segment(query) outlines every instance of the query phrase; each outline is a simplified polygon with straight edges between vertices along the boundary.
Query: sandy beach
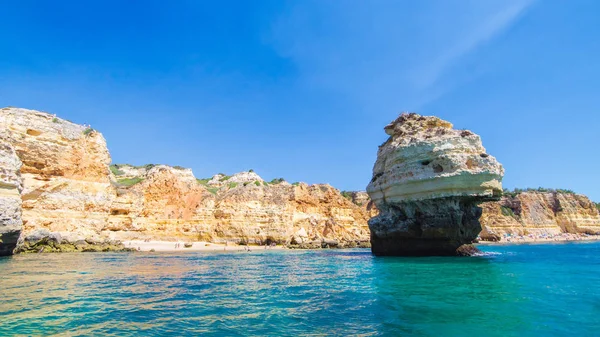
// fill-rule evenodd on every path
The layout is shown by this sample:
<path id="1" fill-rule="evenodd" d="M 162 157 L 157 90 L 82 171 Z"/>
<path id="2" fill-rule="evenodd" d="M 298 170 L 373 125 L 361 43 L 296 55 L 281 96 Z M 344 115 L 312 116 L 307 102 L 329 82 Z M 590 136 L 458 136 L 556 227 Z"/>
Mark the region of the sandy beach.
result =
<path id="1" fill-rule="evenodd" d="M 502 237 L 500 241 L 486 241 L 480 240 L 477 244 L 507 244 L 530 243 L 558 242 L 592 241 L 600 240 L 600 235 L 575 234 L 567 233 L 561 233 L 561 234 L 541 236 L 531 235 L 510 236 L 506 236 Z"/>
<path id="2" fill-rule="evenodd" d="M 124 245 L 129 248 L 133 248 L 139 251 L 173 252 L 178 251 L 238 251 L 271 250 L 285 250 L 289 248 L 283 246 L 256 246 L 252 245 L 248 246 L 231 243 L 226 245 L 222 244 L 206 242 L 163 241 L 154 241 L 133 240 L 129 241 L 123 241 Z M 527 235 L 529 236 L 508 236 L 504 237 L 499 241 L 485 241 L 481 240 L 477 243 L 483 245 L 506 244 L 535 243 L 558 242 L 595 241 L 600 240 L 600 235 L 571 234 L 563 233 L 563 234 L 543 236 Z M 192 246 L 185 247 L 186 243 Z"/>
<path id="3" fill-rule="evenodd" d="M 123 244 L 128 248 L 133 248 L 139 251 L 167 251 L 171 252 L 176 251 L 231 251 L 276 250 L 288 249 L 283 246 L 251 246 L 239 245 L 231 243 L 227 245 L 207 242 L 195 242 L 173 241 L 154 241 L 132 240 L 130 241 L 123 241 Z M 186 244 L 191 245 L 186 248 Z"/>

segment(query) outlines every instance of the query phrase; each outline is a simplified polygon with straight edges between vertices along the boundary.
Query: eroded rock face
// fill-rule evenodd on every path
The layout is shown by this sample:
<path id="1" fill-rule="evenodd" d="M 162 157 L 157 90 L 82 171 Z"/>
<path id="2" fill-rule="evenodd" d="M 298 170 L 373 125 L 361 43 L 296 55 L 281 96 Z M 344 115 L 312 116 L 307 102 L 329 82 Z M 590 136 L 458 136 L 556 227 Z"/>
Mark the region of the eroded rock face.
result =
<path id="1" fill-rule="evenodd" d="M 284 182 L 273 184 L 266 183 L 254 172 L 242 172 L 222 181 L 224 176 L 216 176 L 210 181 L 197 181 L 191 173 L 166 166 L 156 166 L 141 177 L 142 182 L 121 191 L 112 208 L 109 223 L 105 229 L 111 231 L 111 237 L 126 240 L 132 239 L 193 240 L 221 243 L 262 244 L 273 243 L 303 247 L 342 246 L 360 245 L 368 242 L 367 220 L 374 207 L 370 204 L 359 205 L 343 197 L 338 190 L 328 185 L 309 185 L 302 183 L 294 185 Z"/>
<path id="2" fill-rule="evenodd" d="M 0 130 L 0 256 L 11 255 L 17 244 L 22 229 L 21 208 L 21 199 L 22 183 L 20 173 L 21 163 L 15 152 L 14 148 L 8 138 L 8 134 L 3 130 Z"/>
<path id="3" fill-rule="evenodd" d="M 497 202 L 489 202 L 482 204 L 483 214 L 480 220 L 483 229 L 480 235 L 483 240 L 498 241 L 506 234 L 515 235 L 533 235 L 537 236 L 552 235 L 563 233 L 569 233 L 578 234 L 582 233 L 600 235 L 600 215 L 594 203 L 585 196 L 571 193 L 551 192 L 524 192 L 513 196 L 507 195 Z"/>
<path id="4" fill-rule="evenodd" d="M 400 255 L 415 256 L 438 255 L 456 255 L 459 247 L 472 242 L 481 230 L 479 219 L 482 211 L 478 204 L 486 201 L 499 199 L 502 192 L 501 182 L 504 170 L 495 158 L 486 153 L 479 136 L 467 130 L 455 130 L 450 123 L 435 117 L 427 117 L 412 113 L 402 115 L 384 128 L 390 138 L 379 147 L 378 156 L 373 171 L 373 177 L 366 190 L 381 213 L 369 221 L 372 250 L 375 255 Z M 460 253 L 469 250 L 461 248 Z"/>
<path id="5" fill-rule="evenodd" d="M 23 252 L 91 251 L 124 249 L 119 241 L 135 239 L 203 241 L 261 244 L 274 242 L 307 248 L 362 245 L 368 243 L 367 219 L 376 212 L 371 203 L 358 204 L 347 199 L 336 189 L 327 185 L 290 184 L 286 182 L 267 183 L 254 172 L 243 172 L 230 176 L 216 176 L 212 179 L 197 180 L 190 169 L 160 165 L 148 165 L 141 167 L 126 165 L 109 166 L 111 160 L 103 136 L 98 132 L 47 113 L 17 108 L 2 108 L 0 112 L 0 129 L 7 135 L 2 143 L 0 188 L 2 208 L 0 212 L 2 239 L 12 246 L 21 231 L 21 243 L 18 249 Z M 22 206 L 22 223 L 18 218 Z"/>
<path id="6" fill-rule="evenodd" d="M 40 238 L 39 233 L 51 233 L 65 242 L 81 242 L 85 241 L 104 242 L 100 230 L 108 218 L 110 206 L 116 195 L 110 181 L 109 164 L 111 160 L 103 136 L 98 132 L 56 117 L 47 113 L 17 108 L 2 108 L 0 112 L 0 128 L 6 132 L 10 143 L 22 163 L 20 170 L 23 189 L 21 195 L 22 217 L 22 244 L 19 249 L 27 250 L 32 247 L 36 247 L 45 240 Z"/>

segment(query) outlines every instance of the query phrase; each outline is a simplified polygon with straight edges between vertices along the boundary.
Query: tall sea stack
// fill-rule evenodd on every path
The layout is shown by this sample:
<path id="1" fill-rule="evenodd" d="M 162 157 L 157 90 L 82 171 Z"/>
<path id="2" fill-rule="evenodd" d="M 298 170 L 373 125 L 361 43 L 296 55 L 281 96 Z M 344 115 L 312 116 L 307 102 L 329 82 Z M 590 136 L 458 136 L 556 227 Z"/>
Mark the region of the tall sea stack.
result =
<path id="1" fill-rule="evenodd" d="M 383 129 L 390 137 L 379 148 L 372 179 L 367 188 L 368 193 L 380 211 L 379 215 L 369 220 L 372 250 L 374 255 L 417 256 L 429 256 L 468 255 L 476 249 L 470 245 L 481 231 L 479 219 L 482 213 L 479 204 L 485 201 L 498 200 L 502 194 L 501 182 L 504 170 L 494 157 L 487 154 L 479 136 L 467 130 L 455 130 L 451 123 L 435 117 L 404 113 Z"/>

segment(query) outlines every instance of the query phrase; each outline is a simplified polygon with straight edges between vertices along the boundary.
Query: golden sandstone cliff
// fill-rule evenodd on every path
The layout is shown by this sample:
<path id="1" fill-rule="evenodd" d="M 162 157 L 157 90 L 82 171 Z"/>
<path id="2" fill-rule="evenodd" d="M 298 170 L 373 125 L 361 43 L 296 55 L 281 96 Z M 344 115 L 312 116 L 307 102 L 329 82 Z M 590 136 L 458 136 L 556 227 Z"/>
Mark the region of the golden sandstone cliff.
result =
<path id="1" fill-rule="evenodd" d="M 600 235 L 600 218 L 597 206 L 585 196 L 567 192 L 559 192 L 553 191 L 547 192 L 529 191 L 527 192 L 505 195 L 499 202 L 490 202 L 482 204 L 483 212 L 480 221 L 482 225 L 481 240 L 498 241 L 508 235 L 513 236 L 522 236 L 547 237 L 563 233 Z"/>
<path id="2" fill-rule="evenodd" d="M 191 170 L 160 165 L 141 168 L 124 166 L 109 168 L 111 160 L 104 137 L 97 131 L 66 121 L 48 113 L 16 108 L 0 109 L 0 149 L 2 156 L 0 163 L 0 202 L 3 207 L 0 217 L 1 248 L 10 252 L 20 231 L 19 251 L 39 251 L 43 245 L 47 251 L 113 250 L 122 248 L 119 241 L 137 239 L 207 241 L 258 244 L 276 243 L 308 248 L 313 247 L 351 246 L 368 244 L 367 220 L 375 212 L 364 196 L 357 194 L 344 196 L 336 189 L 328 185 L 289 184 L 281 179 L 268 183 L 252 172 L 244 172 L 230 177 L 218 175 L 211 179 L 197 180 Z M 22 226 L 19 218 L 22 207 Z"/>
<path id="3" fill-rule="evenodd" d="M 160 165 L 143 169 L 135 169 L 128 165 L 114 166 L 115 177 L 122 182 L 140 181 L 130 187 L 117 189 L 118 195 L 110 211 L 109 228 L 114 237 L 122 240 L 146 239 L 174 240 L 179 239 L 205 241 L 220 243 L 229 242 L 255 244 L 269 244 L 273 243 L 306 247 L 339 246 L 354 246 L 368 242 L 367 220 L 370 216 L 369 205 L 359 205 L 346 198 L 336 189 L 328 185 L 309 185 L 302 183 L 292 185 L 284 181 L 265 182 L 254 172 L 243 172 L 232 176 L 216 175 L 211 179 L 197 180 L 190 170 Z"/>
<path id="4" fill-rule="evenodd" d="M 368 246 L 370 232 L 366 221 L 379 213 L 365 192 L 341 192 L 328 185 L 289 184 L 281 179 L 266 182 L 254 172 L 244 172 L 229 176 L 220 174 L 208 179 L 196 179 L 190 169 L 160 165 L 140 167 L 113 165 L 103 136 L 98 132 L 42 112 L 15 108 L 0 109 L 0 255 L 11 254 L 18 244 L 17 251 L 84 251 L 119 250 L 124 248 L 120 240 L 174 240 L 264 244 L 276 243 L 301 248 Z M 431 208 L 426 199 L 432 196 L 450 201 L 431 218 L 441 224 L 449 215 L 464 210 L 465 202 L 445 197 L 467 194 L 482 194 L 493 197 L 500 187 L 494 180 L 466 180 L 464 169 L 454 164 L 464 162 L 468 169 L 499 173 L 491 158 L 486 155 L 478 137 L 467 131 L 454 131 L 446 121 L 427 119 L 427 127 L 423 132 L 413 124 L 409 129 L 392 122 L 386 129 L 391 139 L 383 145 L 378 162 L 373 182 L 368 187 L 375 201 L 390 216 L 391 209 L 398 218 L 397 205 L 411 201 L 402 221 L 419 214 L 406 233 L 437 238 L 450 233 L 441 227 L 416 226 Z M 550 235 L 558 233 L 577 233 L 600 234 L 600 219 L 596 205 L 584 196 L 567 193 L 526 192 L 504 196 L 501 200 L 481 203 L 481 235 L 482 240 L 496 240 L 506 235 Z M 372 230 L 375 236 L 392 234 L 398 229 L 377 217 L 375 221 L 386 225 Z M 427 152 L 411 139 L 420 132 L 429 145 Z M 463 226 L 463 234 L 459 231 L 451 235 L 478 234 L 476 227 Z M 432 178 L 442 178 L 444 189 L 432 188 Z M 465 217 L 467 226 L 472 217 Z"/>
<path id="5" fill-rule="evenodd" d="M 22 180 L 21 205 L 23 222 L 21 239 L 28 239 L 23 246 L 26 250 L 28 241 L 59 244 L 63 241 L 62 234 L 68 242 L 79 242 L 81 246 L 98 243 L 110 244 L 99 234 L 106 221 L 106 215 L 112 202 L 113 190 L 107 170 L 110 160 L 105 141 L 101 134 L 85 127 L 57 118 L 53 115 L 30 110 L 11 108 L 5 108 L 0 111 L 0 124 L 2 131 L 8 135 L 6 139 L 14 149 L 21 165 L 20 172 Z"/>

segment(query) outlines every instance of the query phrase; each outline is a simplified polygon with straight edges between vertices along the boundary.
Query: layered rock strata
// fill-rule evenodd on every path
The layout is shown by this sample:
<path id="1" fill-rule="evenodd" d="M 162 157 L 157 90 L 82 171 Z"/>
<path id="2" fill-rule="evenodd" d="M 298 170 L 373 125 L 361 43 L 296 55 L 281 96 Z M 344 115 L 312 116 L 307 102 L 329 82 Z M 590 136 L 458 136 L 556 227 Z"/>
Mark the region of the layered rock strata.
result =
<path id="1" fill-rule="evenodd" d="M 0 256 L 11 255 L 17 244 L 22 229 L 21 208 L 21 200 L 22 182 L 20 174 L 21 163 L 16 154 L 14 148 L 8 138 L 8 134 L 4 131 L 0 129 L 0 230 Z"/>
<path id="2" fill-rule="evenodd" d="M 498 202 L 490 202 L 482 204 L 483 214 L 481 218 L 482 230 L 480 236 L 482 240 L 493 241 L 498 241 L 507 236 L 523 236 L 532 235 L 536 237 L 542 237 L 565 233 L 600 235 L 600 216 L 596 205 L 585 196 L 571 193 L 549 192 L 524 192 L 513 196 L 509 195 L 505 196 Z"/>
<path id="3" fill-rule="evenodd" d="M 261 244 L 274 242 L 302 248 L 368 245 L 367 219 L 376 211 L 369 202 L 355 203 L 329 185 L 290 184 L 279 179 L 269 183 L 253 172 L 244 172 L 231 176 L 217 175 L 209 179 L 196 179 L 190 169 L 160 165 L 148 165 L 141 167 L 126 165 L 109 166 L 111 159 L 103 136 L 93 129 L 75 124 L 47 113 L 17 108 L 0 108 L 0 130 L 6 134 L 2 141 L 2 151 L 17 156 L 3 155 L 0 164 L 2 201 L 3 205 L 12 202 L 16 208 L 2 207 L 0 227 L 3 242 L 10 242 L 6 249 L 12 250 L 14 240 L 21 231 L 20 251 L 80 251 L 117 250 L 125 248 L 118 242 L 131 239 L 204 241 Z M 22 207 L 22 226 L 17 217 L 18 207 Z"/>
<path id="4" fill-rule="evenodd" d="M 220 243 L 228 242 L 242 244 L 266 244 L 275 243 L 304 248 L 313 248 L 325 246 L 353 246 L 368 243 L 367 221 L 373 205 L 358 205 L 343 197 L 338 190 L 328 185 L 309 185 L 302 183 L 293 185 L 286 182 L 267 183 L 254 172 L 244 172 L 231 176 L 217 175 L 211 179 L 197 180 L 190 171 L 160 165 L 152 168 L 139 178 L 140 182 L 130 187 L 121 189 L 111 209 L 111 215 L 106 229 L 111 237 L 123 240 L 142 239 L 181 240 L 193 240 Z"/>
<path id="5" fill-rule="evenodd" d="M 502 193 L 501 182 L 504 170 L 495 158 L 486 153 L 479 136 L 467 130 L 455 130 L 451 123 L 437 118 L 404 113 L 384 128 L 389 137 L 379 148 L 373 171 L 373 177 L 367 188 L 367 192 L 381 213 L 369 221 L 372 250 L 375 255 L 395 255 L 416 256 L 439 255 L 460 255 L 464 252 L 471 253 L 472 249 L 458 249 L 463 245 L 472 243 L 481 230 L 479 220 L 482 210 L 478 205 L 485 201 L 498 200 Z"/>
<path id="6" fill-rule="evenodd" d="M 108 166 L 111 160 L 103 136 L 97 131 L 56 117 L 48 113 L 16 108 L 5 108 L 0 110 L 0 128 L 9 135 L 8 139 L 22 165 L 20 169 L 23 188 L 21 195 L 22 219 L 22 244 L 20 250 L 37 249 L 38 245 L 50 243 L 58 246 L 63 242 L 78 243 L 77 247 L 84 249 L 91 244 L 108 244 L 100 233 L 106 219 L 115 194 L 111 184 Z M 46 233 L 57 233 L 50 237 Z M 56 237 L 62 238 L 57 242 Z"/>

